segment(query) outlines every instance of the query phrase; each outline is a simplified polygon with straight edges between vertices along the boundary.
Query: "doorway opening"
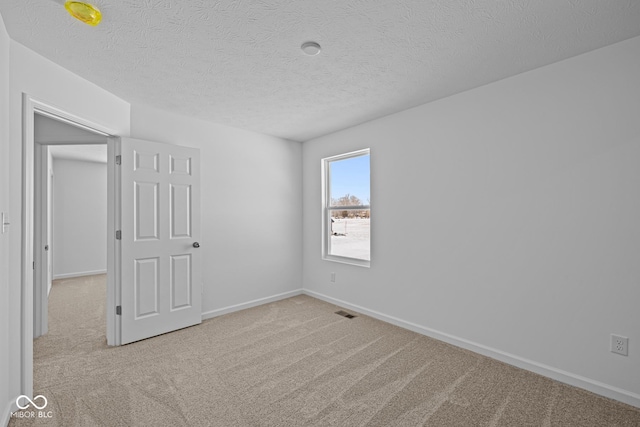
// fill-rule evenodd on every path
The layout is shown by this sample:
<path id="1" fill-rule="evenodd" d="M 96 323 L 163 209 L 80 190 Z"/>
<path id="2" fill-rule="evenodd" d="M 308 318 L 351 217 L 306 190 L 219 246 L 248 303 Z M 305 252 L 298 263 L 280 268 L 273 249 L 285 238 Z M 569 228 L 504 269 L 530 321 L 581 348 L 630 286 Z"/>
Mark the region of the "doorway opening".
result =
<path id="1" fill-rule="evenodd" d="M 48 333 L 48 303 L 53 281 L 84 276 L 107 274 L 107 136 L 66 123 L 36 112 L 34 117 L 34 339 Z"/>
<path id="2" fill-rule="evenodd" d="M 108 158 L 112 159 L 115 132 L 103 126 L 62 110 L 23 93 L 22 189 L 23 193 L 22 203 L 21 274 L 21 310 L 20 331 L 21 335 L 20 352 L 20 381 L 21 395 L 33 396 L 33 341 L 36 325 L 42 331 L 43 307 L 46 308 L 46 299 L 48 291 L 48 268 L 41 268 L 43 260 L 48 259 L 44 249 L 47 238 L 46 234 L 34 228 L 42 226 L 42 219 L 48 215 L 40 215 L 41 209 L 35 209 L 35 203 L 42 199 L 42 191 L 36 196 L 35 178 L 42 180 L 39 168 L 36 168 L 36 161 L 40 162 L 43 157 L 41 147 L 56 144 L 55 138 L 45 139 L 36 144 L 35 121 L 37 116 L 43 116 L 53 120 L 56 125 L 65 124 L 101 137 L 100 143 L 107 141 Z M 108 302 L 112 302 L 111 293 L 115 292 L 114 275 L 107 273 Z M 108 161 L 109 199 L 111 205 L 113 170 L 113 161 Z M 113 245 L 109 244 L 107 255 L 108 260 L 107 271 L 113 271 Z M 115 315 L 107 319 L 114 325 L 107 324 L 107 338 L 115 331 L 117 321 Z M 113 212 L 110 208 L 107 214 L 109 231 L 113 228 Z M 66 138 L 65 144 L 76 144 L 83 142 L 73 138 Z"/>

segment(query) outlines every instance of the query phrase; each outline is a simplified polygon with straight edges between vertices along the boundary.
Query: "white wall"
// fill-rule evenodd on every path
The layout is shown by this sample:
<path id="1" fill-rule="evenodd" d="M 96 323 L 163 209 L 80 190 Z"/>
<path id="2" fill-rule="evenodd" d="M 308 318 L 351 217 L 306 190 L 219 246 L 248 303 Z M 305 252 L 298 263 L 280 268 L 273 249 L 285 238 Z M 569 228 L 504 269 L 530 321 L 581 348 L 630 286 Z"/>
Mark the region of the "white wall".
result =
<path id="1" fill-rule="evenodd" d="M 8 420 L 12 394 L 12 389 L 9 382 L 9 372 L 12 367 L 9 364 L 7 349 L 11 343 L 8 330 L 10 311 L 10 298 L 8 274 L 9 264 L 9 233 L 0 234 L 0 350 L 0 389 L 0 425 L 5 425 Z M 0 212 L 9 212 L 9 206 L 9 68 L 9 49 L 10 41 L 1 16 L 0 17 Z"/>
<path id="2" fill-rule="evenodd" d="M 223 313 L 232 306 L 285 293 L 301 289 L 301 230 L 302 224 L 301 205 L 301 144 L 291 141 L 184 117 L 142 106 L 132 105 L 131 113 L 132 137 L 199 148 L 201 155 L 202 238 L 200 242 L 206 267 L 203 271 L 203 310 L 205 317 Z"/>
<path id="3" fill-rule="evenodd" d="M 39 100 L 108 128 L 115 134 L 127 136 L 129 132 L 130 111 L 129 104 L 95 85 L 79 77 L 13 41 L 9 41 L 9 114 L 8 118 L 9 132 L 8 157 L 3 154 L 2 159 L 8 166 L 8 180 L 1 179 L 9 188 L 9 211 L 12 225 L 9 234 L 1 239 L 9 238 L 8 293 L 1 299 L 8 308 L 8 341 L 2 344 L 3 357 L 7 357 L 7 373 L 0 383 L 8 389 L 10 403 L 20 394 L 21 322 L 22 312 L 21 293 L 22 271 L 21 273 L 22 253 L 21 231 L 22 227 L 21 213 L 22 207 L 22 96 L 23 92 Z M 2 57 L 2 67 L 6 67 L 6 55 Z M 6 132 L 6 122 L 3 118 L 2 132 Z"/>
<path id="4" fill-rule="evenodd" d="M 107 246 L 107 164 L 101 163 L 54 158 L 53 165 L 53 238 L 52 247 L 53 253 L 54 279 L 106 272 Z"/>
<path id="5" fill-rule="evenodd" d="M 303 281 L 305 290 L 397 318 L 398 323 L 640 406 L 640 219 L 640 119 L 640 37 L 305 143 L 303 147 L 304 245 Z M 370 269 L 321 261 L 321 203 L 320 158 L 371 146 L 372 259 Z M 630 337 L 628 358 L 608 352 L 611 332 Z M 337 274 L 336 284 L 330 283 L 330 271 Z"/>

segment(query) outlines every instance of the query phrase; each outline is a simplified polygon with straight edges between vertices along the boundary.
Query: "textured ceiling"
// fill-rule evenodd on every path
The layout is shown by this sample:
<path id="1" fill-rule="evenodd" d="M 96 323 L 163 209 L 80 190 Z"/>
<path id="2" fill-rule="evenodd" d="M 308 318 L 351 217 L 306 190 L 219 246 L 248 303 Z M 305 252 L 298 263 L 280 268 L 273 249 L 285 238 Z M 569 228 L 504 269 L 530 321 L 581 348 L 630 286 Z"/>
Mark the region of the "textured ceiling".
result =
<path id="1" fill-rule="evenodd" d="M 640 35 L 640 0 L 250 0 L 93 0 L 103 13 L 103 22 L 97 27 L 90 27 L 72 19 L 56 0 L 0 0 L 0 11 L 11 38 L 126 100 L 215 122 L 302 141 L 475 87 Z M 323 45 L 318 56 L 304 56 L 299 46 L 310 39 Z"/>

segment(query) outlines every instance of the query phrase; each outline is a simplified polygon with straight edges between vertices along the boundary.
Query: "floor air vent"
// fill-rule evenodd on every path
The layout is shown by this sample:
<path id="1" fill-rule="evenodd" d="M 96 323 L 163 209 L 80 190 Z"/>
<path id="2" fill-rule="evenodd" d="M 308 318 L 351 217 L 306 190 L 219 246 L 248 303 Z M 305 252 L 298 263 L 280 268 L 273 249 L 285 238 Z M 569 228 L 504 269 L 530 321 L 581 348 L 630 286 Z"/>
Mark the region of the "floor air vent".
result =
<path id="1" fill-rule="evenodd" d="M 347 312 L 341 310 L 334 313 L 344 317 L 351 319 L 355 318 L 356 316 Z"/>

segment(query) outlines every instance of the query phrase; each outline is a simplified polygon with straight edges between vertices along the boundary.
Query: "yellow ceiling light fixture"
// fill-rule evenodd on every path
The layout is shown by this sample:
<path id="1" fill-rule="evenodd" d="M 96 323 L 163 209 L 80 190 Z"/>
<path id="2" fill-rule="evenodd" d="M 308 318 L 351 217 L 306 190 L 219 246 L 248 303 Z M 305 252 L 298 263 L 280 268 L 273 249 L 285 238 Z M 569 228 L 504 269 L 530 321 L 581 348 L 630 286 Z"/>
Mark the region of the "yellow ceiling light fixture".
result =
<path id="1" fill-rule="evenodd" d="M 75 18 L 89 25 L 95 26 L 99 24 L 102 18 L 101 13 L 98 8 L 88 3 L 73 1 L 65 1 L 65 7 L 69 14 Z"/>

